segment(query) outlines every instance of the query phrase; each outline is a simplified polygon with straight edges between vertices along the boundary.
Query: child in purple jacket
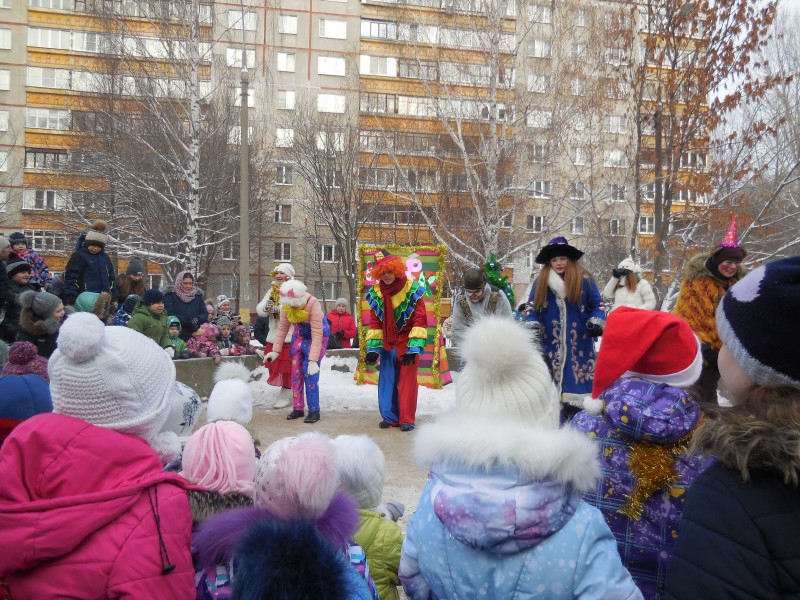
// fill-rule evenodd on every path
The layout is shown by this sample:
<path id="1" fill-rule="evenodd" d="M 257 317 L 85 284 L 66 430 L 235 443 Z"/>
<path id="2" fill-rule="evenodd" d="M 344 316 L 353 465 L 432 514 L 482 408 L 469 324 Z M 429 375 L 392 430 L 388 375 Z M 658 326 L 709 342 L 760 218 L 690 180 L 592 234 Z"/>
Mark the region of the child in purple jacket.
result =
<path id="1" fill-rule="evenodd" d="M 596 366 L 592 394 L 603 406 L 599 417 L 584 411 L 575 416 L 571 425 L 599 443 L 602 475 L 594 490 L 584 495 L 584 499 L 602 511 L 616 539 L 622 561 L 646 599 L 654 600 L 661 597 L 668 564 L 675 542 L 686 489 L 710 463 L 698 456 L 690 456 L 687 451 L 688 442 L 701 417 L 700 407 L 686 390 L 700 375 L 702 364 L 700 344 L 688 324 L 682 318 L 664 312 L 621 307 L 609 314 Z"/>

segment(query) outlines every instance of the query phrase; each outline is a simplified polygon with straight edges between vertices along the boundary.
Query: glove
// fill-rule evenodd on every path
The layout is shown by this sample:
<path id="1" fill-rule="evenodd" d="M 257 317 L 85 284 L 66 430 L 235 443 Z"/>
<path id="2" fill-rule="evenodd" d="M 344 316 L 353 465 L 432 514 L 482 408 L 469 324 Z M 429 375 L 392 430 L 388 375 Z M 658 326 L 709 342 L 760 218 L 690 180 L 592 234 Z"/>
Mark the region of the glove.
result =
<path id="1" fill-rule="evenodd" d="M 309 361 L 307 370 L 307 374 L 308 376 L 312 376 L 318 374 L 320 370 L 318 362 L 313 361 Z"/>
<path id="2" fill-rule="evenodd" d="M 174 358 L 175 354 L 175 349 L 172 347 L 167 347 L 163 349 L 165 350 L 165 352 L 171 357 L 169 358 Z"/>
<path id="3" fill-rule="evenodd" d="M 265 356 L 265 362 L 272 362 L 278 358 L 279 357 L 279 353 L 274 351 L 269 353 Z"/>
<path id="4" fill-rule="evenodd" d="M 601 336 L 603 332 L 603 327 L 598 324 L 591 321 L 587 323 L 587 331 L 591 337 L 596 338 Z"/>
<path id="5" fill-rule="evenodd" d="M 618 269 L 619 268 L 615 268 L 613 269 L 612 270 L 612 276 L 619 279 L 620 278 L 622 277 L 622 270 Z"/>
<path id="6" fill-rule="evenodd" d="M 403 366 L 407 366 L 415 363 L 417 355 L 418 354 L 413 354 L 407 353 L 403 355 L 402 356 L 401 361 L 401 365 Z"/>
<path id="7" fill-rule="evenodd" d="M 343 338 L 344 332 L 343 330 L 339 330 L 333 334 L 333 337 L 339 338 Z"/>
<path id="8" fill-rule="evenodd" d="M 255 354 L 257 355 L 263 360 L 265 357 L 264 351 L 259 349 L 255 349 Z"/>
<path id="9" fill-rule="evenodd" d="M 379 358 L 379 353 L 375 352 L 367 352 L 366 354 L 365 363 L 368 365 L 373 365 L 377 363 Z"/>
<path id="10" fill-rule="evenodd" d="M 199 328 L 199 318 L 196 317 L 191 319 L 191 324 L 192 326 L 195 330 Z"/>
<path id="11" fill-rule="evenodd" d="M 224 348 L 220 349 L 220 354 L 224 356 L 229 356 L 230 354 L 230 349 L 228 348 Z"/>

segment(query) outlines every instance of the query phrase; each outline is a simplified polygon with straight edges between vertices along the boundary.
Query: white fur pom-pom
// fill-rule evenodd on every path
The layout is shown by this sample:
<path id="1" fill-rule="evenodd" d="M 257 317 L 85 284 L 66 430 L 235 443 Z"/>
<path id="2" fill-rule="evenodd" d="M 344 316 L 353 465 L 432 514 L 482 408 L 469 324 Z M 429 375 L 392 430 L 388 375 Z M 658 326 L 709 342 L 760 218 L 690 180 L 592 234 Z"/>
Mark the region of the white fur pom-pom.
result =
<path id="1" fill-rule="evenodd" d="M 583 409 L 588 413 L 592 415 L 598 415 L 602 412 L 604 405 L 603 401 L 599 399 L 593 399 L 589 397 L 586 397 L 583 402 Z"/>
<path id="2" fill-rule="evenodd" d="M 214 381 L 217 383 L 224 380 L 231 379 L 238 379 L 247 383 L 250 381 L 251 372 L 244 364 L 234 361 L 226 361 L 217 368 L 214 374 Z"/>
<path id="3" fill-rule="evenodd" d="M 180 456 L 182 448 L 178 435 L 171 431 L 158 433 L 154 438 L 149 441 L 151 447 L 159 456 L 163 465 L 169 463 L 175 460 Z"/>
<path id="4" fill-rule="evenodd" d="M 92 313 L 76 313 L 65 320 L 60 329 L 57 344 L 58 350 L 72 360 L 78 363 L 83 363 L 97 356 L 101 351 L 105 343 L 105 325 Z"/>

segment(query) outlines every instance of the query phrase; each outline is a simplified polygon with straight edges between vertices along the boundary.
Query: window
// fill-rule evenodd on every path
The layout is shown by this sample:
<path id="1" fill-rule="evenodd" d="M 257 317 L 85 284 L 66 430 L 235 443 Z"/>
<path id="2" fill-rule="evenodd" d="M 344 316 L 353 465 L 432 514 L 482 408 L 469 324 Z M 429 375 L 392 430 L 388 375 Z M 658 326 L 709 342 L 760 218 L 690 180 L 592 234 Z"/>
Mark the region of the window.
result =
<path id="1" fill-rule="evenodd" d="M 547 24 L 552 23 L 552 11 L 550 6 L 538 4 L 529 5 L 529 18 L 530 22 Z"/>
<path id="2" fill-rule="evenodd" d="M 380 189 L 389 189 L 395 187 L 395 170 L 390 168 L 365 167 L 361 167 L 359 171 L 359 181 L 364 187 Z"/>
<path id="3" fill-rule="evenodd" d="M 277 70 L 285 72 L 295 72 L 295 65 L 296 55 L 293 53 L 277 52 Z"/>
<path id="4" fill-rule="evenodd" d="M 528 74 L 528 91 L 533 93 L 542 94 L 546 94 L 550 92 L 551 88 L 551 76 L 542 74 Z"/>
<path id="5" fill-rule="evenodd" d="M 0 191 L 0 213 L 5 212 L 6 212 L 7 198 L 7 192 L 5 191 Z"/>
<path id="6" fill-rule="evenodd" d="M 100 213 L 107 212 L 110 205 L 113 199 L 113 194 L 93 191 L 84 191 L 86 192 L 73 191 L 70 198 L 71 204 L 74 209 L 83 213 Z"/>
<path id="7" fill-rule="evenodd" d="M 220 293 L 226 296 L 230 299 L 235 299 L 237 292 L 237 279 L 222 279 L 220 282 Z"/>
<path id="8" fill-rule="evenodd" d="M 294 134 L 294 130 L 289 128 L 277 128 L 276 131 L 275 146 L 278 148 L 290 148 L 293 146 Z"/>
<path id="9" fill-rule="evenodd" d="M 578 8 L 573 10 L 573 27 L 586 27 L 588 20 L 588 10 L 583 8 Z"/>
<path id="10" fill-rule="evenodd" d="M 60 231 L 48 230 L 31 230 L 23 229 L 24 236 L 29 240 L 31 246 L 35 248 L 40 252 L 65 252 L 72 250 L 72 244 L 70 240 L 70 235 Z"/>
<path id="11" fill-rule="evenodd" d="M 398 62 L 396 58 L 392 57 L 360 55 L 360 73 L 363 75 L 371 75 L 395 77 L 397 74 L 397 68 Z"/>
<path id="12" fill-rule="evenodd" d="M 576 146 L 570 148 L 570 158 L 574 166 L 582 166 L 586 164 L 587 160 L 587 152 L 585 147 Z"/>
<path id="13" fill-rule="evenodd" d="M 318 74 L 321 75 L 346 76 L 346 62 L 344 57 L 318 56 Z"/>
<path id="14" fill-rule="evenodd" d="M 706 163 L 706 154 L 702 152 L 690 151 L 681 153 L 680 164 L 681 168 L 700 170 L 705 169 Z"/>
<path id="15" fill-rule="evenodd" d="M 612 149 L 610 150 L 604 150 L 604 166 L 612 168 L 626 168 L 628 165 L 627 157 L 624 151 L 620 149 Z"/>
<path id="16" fill-rule="evenodd" d="M 226 62 L 227 66 L 240 68 L 243 67 L 242 60 L 242 55 L 243 53 L 241 48 L 232 48 L 230 47 L 226 49 Z M 245 53 L 248 68 L 255 66 L 256 55 L 255 50 L 246 50 Z"/>
<path id="17" fill-rule="evenodd" d="M 604 25 L 606 29 L 630 30 L 632 26 L 632 23 L 630 15 L 622 13 L 604 13 Z"/>
<path id="18" fill-rule="evenodd" d="M 570 57 L 572 60 L 581 61 L 585 60 L 586 56 L 586 49 L 587 47 L 585 43 L 575 43 L 571 46 L 570 53 Z"/>
<path id="19" fill-rule="evenodd" d="M 546 144 L 533 144 L 528 147 L 528 157 L 531 162 L 536 163 L 548 163 L 550 160 L 550 147 Z"/>
<path id="20" fill-rule="evenodd" d="M 283 15 L 283 14 L 279 16 L 278 30 L 280 34 L 284 34 L 297 35 L 297 16 L 291 15 Z"/>
<path id="21" fill-rule="evenodd" d="M 38 87 L 60 89 L 70 89 L 70 71 L 63 69 L 46 68 L 34 67 L 27 67 L 27 85 L 31 87 Z M 2 81 L 2 71 L 0 71 L 0 81 Z"/>
<path id="22" fill-rule="evenodd" d="M 0 49 L 11 50 L 11 29 L 4 28 L 0 28 Z"/>
<path id="23" fill-rule="evenodd" d="M 291 261 L 291 243 L 287 242 L 274 242 L 274 259 L 277 261 Z"/>
<path id="24" fill-rule="evenodd" d="M 66 166 L 68 156 L 66 151 L 62 151 L 38 149 L 25 149 L 25 160 L 24 164 L 25 168 L 55 170 Z"/>
<path id="25" fill-rule="evenodd" d="M 292 221 L 292 205 L 288 204 L 279 204 L 275 206 L 274 223 L 286 224 L 290 224 Z"/>
<path id="26" fill-rule="evenodd" d="M 576 235 L 584 235 L 584 217 L 573 217 L 570 224 L 570 233 Z"/>
<path id="27" fill-rule="evenodd" d="M 251 11 L 245 11 L 244 13 L 240 10 L 228 10 L 228 28 L 235 30 L 241 30 L 256 31 L 256 13 Z"/>
<path id="28" fill-rule="evenodd" d="M 699 194 L 694 190 L 685 190 L 681 189 L 675 191 L 675 197 L 678 202 L 683 203 L 701 203 L 705 201 L 705 194 Z"/>
<path id="29" fill-rule="evenodd" d="M 627 50 L 623 47 L 607 47 L 604 51 L 604 63 L 616 66 L 624 65 L 628 63 L 627 54 Z"/>
<path id="30" fill-rule="evenodd" d="M 278 90 L 277 95 L 277 109 L 282 110 L 294 110 L 295 108 L 296 92 L 293 90 Z"/>
<path id="31" fill-rule="evenodd" d="M 642 198 L 645 200 L 649 200 L 651 201 L 655 200 L 655 182 L 650 182 L 643 185 L 641 189 Z"/>
<path id="32" fill-rule="evenodd" d="M 10 70 L 6 69 L 0 69 L 0 91 L 6 91 L 10 90 Z"/>
<path id="33" fill-rule="evenodd" d="M 8 172 L 8 151 L 0 151 L 0 172 Z"/>
<path id="34" fill-rule="evenodd" d="M 0 132 L 8 131 L 9 127 L 9 111 L 5 110 L 0 110 Z"/>
<path id="35" fill-rule="evenodd" d="M 626 186 L 619 184 L 611 184 L 610 187 L 610 200 L 613 202 L 624 202 L 626 199 Z"/>
<path id="36" fill-rule="evenodd" d="M 604 119 L 604 131 L 608 133 L 623 134 L 627 133 L 627 117 L 623 115 L 607 115 Z"/>
<path id="37" fill-rule="evenodd" d="M 574 117 L 572 124 L 572 129 L 575 131 L 583 131 L 587 128 L 587 124 L 584 115 L 579 114 Z"/>
<path id="38" fill-rule="evenodd" d="M 30 189 L 23 190 L 23 209 L 40 210 L 61 210 L 65 205 L 64 198 L 61 192 L 54 190 Z"/>
<path id="39" fill-rule="evenodd" d="M 639 234 L 654 234 L 655 225 L 654 221 L 654 217 L 648 216 L 640 216 L 639 223 Z"/>
<path id="40" fill-rule="evenodd" d="M 318 150 L 323 151 L 329 154 L 344 151 L 345 137 L 341 131 L 319 131 L 316 136 L 316 145 Z"/>
<path id="41" fill-rule="evenodd" d="M 42 108 L 26 108 L 26 127 L 31 128 L 61 130 L 69 130 L 70 118 L 69 110 L 48 109 Z"/>
<path id="42" fill-rule="evenodd" d="M 526 231 L 536 233 L 541 233 L 544 228 L 544 217 L 536 215 L 527 215 L 526 220 Z"/>
<path id="43" fill-rule="evenodd" d="M 315 297 L 327 301 L 334 301 L 341 296 L 341 283 L 337 282 L 321 282 L 317 281 L 315 284 Z"/>
<path id="44" fill-rule="evenodd" d="M 610 219 L 608 222 L 608 234 L 611 236 L 620 236 L 625 235 L 625 221 L 618 219 Z"/>
<path id="45" fill-rule="evenodd" d="M 406 171 L 407 186 L 403 188 L 414 191 L 437 191 L 438 171 L 431 169 L 412 169 Z"/>
<path id="46" fill-rule="evenodd" d="M 542 40 L 532 40 L 529 46 L 529 56 L 533 58 L 550 58 L 552 54 L 552 44 L 550 41 Z"/>
<path id="47" fill-rule="evenodd" d="M 220 242 L 221 250 L 221 255 L 223 260 L 237 260 L 239 255 L 238 250 L 238 244 L 234 238 L 228 238 Z"/>
<path id="48" fill-rule="evenodd" d="M 436 62 L 416 60 L 417 59 L 400 59 L 398 67 L 398 76 L 402 78 L 419 79 L 429 81 L 436 81 L 438 78 L 438 70 Z"/>
<path id="49" fill-rule="evenodd" d="M 343 40 L 347 38 L 347 23 L 343 20 L 324 18 L 319 18 L 319 37 L 322 38 L 339 39 Z"/>
<path id="50" fill-rule="evenodd" d="M 278 165 L 276 168 L 276 184 L 285 185 L 292 185 L 293 181 L 293 170 L 292 166 L 286 165 Z"/>
<path id="51" fill-rule="evenodd" d="M 360 146 L 363 150 L 376 151 L 381 151 L 390 150 L 395 148 L 395 139 L 391 134 L 377 131 L 364 130 L 359 132 Z"/>
<path id="52" fill-rule="evenodd" d="M 543 198 L 551 196 L 551 181 L 543 180 L 534 180 L 529 188 L 531 193 L 534 197 Z"/>
<path id="53" fill-rule="evenodd" d="M 506 213 L 501 216 L 499 226 L 502 228 L 511 228 L 513 223 L 513 218 L 511 213 Z"/>
<path id="54" fill-rule="evenodd" d="M 570 87 L 571 95 L 576 96 L 585 96 L 586 92 L 586 81 L 580 78 L 573 78 L 570 82 Z"/>
<path id="55" fill-rule="evenodd" d="M 338 262 L 340 259 L 338 248 L 335 244 L 319 244 L 316 246 L 315 257 L 315 262 Z"/>
<path id="56" fill-rule="evenodd" d="M 546 111 L 531 110 L 526 117 L 526 123 L 528 127 L 537 128 L 546 128 L 550 127 L 551 121 L 551 113 Z"/>
<path id="57" fill-rule="evenodd" d="M 360 112 L 373 113 L 397 113 L 397 96 L 393 94 L 362 93 L 360 96 Z"/>
<path id="58" fill-rule="evenodd" d="M 572 182 L 570 185 L 570 199 L 575 200 L 583 200 L 585 197 L 585 185 L 580 182 Z"/>
<path id="59" fill-rule="evenodd" d="M 397 24 L 392 22 L 373 21 L 367 20 L 361 20 L 361 37 L 397 40 Z"/>
<path id="60" fill-rule="evenodd" d="M 318 112 L 327 113 L 345 113 L 345 96 L 336 94 L 319 94 L 317 98 L 317 106 Z"/>

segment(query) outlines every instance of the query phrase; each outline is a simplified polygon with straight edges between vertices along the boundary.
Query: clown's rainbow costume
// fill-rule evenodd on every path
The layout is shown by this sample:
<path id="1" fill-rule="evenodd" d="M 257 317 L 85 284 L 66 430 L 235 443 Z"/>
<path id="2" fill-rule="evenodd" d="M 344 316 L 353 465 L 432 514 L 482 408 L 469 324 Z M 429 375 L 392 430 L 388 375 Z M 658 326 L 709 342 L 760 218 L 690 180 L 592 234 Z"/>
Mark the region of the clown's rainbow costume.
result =
<path id="1" fill-rule="evenodd" d="M 377 281 L 365 296 L 370 308 L 370 320 L 366 340 L 367 355 L 378 353 L 380 358 L 380 371 L 378 383 L 379 410 L 383 418 L 380 427 L 400 426 L 403 431 L 413 429 L 414 425 L 418 391 L 417 373 L 419 364 L 417 358 L 422 353 L 427 337 L 427 318 L 423 299 L 424 291 L 416 280 L 409 280 L 405 274 L 405 264 L 400 257 L 391 255 L 383 249 L 375 254 L 376 263 L 372 270 L 372 277 Z M 396 276 L 390 285 L 383 282 L 380 277 L 388 271 Z"/>

